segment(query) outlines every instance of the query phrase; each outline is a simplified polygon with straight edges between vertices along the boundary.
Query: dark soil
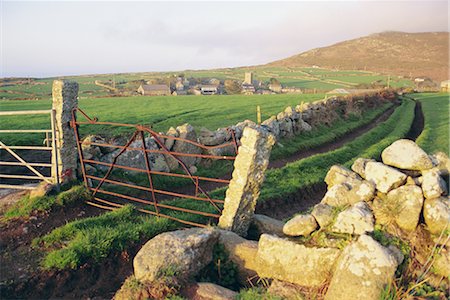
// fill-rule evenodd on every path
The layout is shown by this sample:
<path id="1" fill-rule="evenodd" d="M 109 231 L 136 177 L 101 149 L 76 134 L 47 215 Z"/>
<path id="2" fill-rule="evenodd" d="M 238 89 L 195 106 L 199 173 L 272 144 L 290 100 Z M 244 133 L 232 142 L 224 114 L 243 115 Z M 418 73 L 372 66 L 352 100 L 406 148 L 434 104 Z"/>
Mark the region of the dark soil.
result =
<path id="1" fill-rule="evenodd" d="M 0 248 L 2 257 L 0 295 L 1 299 L 45 299 L 49 298 L 80 299 L 111 299 L 126 278 L 133 273 L 132 259 L 145 241 L 142 241 L 125 252 L 114 254 L 102 261 L 101 266 L 94 262 L 86 264 L 75 270 L 53 271 L 40 271 L 37 264 L 41 254 L 33 254 L 30 248 L 31 241 L 36 237 L 44 235 L 53 229 L 79 217 L 85 217 L 99 214 L 105 211 L 80 204 L 80 206 L 52 211 L 48 214 L 36 215 L 28 219 L 20 219 L 0 226 Z M 326 186 L 323 182 L 304 189 L 293 195 L 258 204 L 255 211 L 279 219 L 284 219 L 291 216 L 295 212 L 306 211 L 320 201 L 326 191 Z M 395 108 L 391 108 L 380 116 L 375 122 L 357 129 L 340 140 L 312 149 L 300 152 L 287 159 L 274 161 L 270 164 L 271 168 L 281 167 L 290 162 L 312 155 L 336 149 L 360 135 L 368 131 L 387 119 Z M 416 104 L 416 116 L 408 138 L 415 139 L 423 129 L 423 117 L 420 106 Z M 204 190 L 210 190 L 215 187 L 205 185 Z M 16 259 L 10 256 L 17 254 Z M 29 259 L 24 259 L 28 255 Z"/>

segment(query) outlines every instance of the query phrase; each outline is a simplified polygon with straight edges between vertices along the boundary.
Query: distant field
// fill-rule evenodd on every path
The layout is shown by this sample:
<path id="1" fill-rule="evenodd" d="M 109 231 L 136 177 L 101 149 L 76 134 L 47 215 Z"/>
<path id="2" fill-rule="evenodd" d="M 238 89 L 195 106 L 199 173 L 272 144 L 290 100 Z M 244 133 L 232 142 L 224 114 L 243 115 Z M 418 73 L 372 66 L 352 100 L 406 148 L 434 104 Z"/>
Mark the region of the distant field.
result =
<path id="1" fill-rule="evenodd" d="M 428 153 L 433 153 L 439 151 L 449 154 L 449 127 L 450 122 L 449 117 L 450 113 L 449 108 L 449 94 L 439 93 L 441 94 L 435 94 L 430 93 L 426 94 L 413 94 L 410 96 L 418 100 L 422 103 L 422 107 L 425 119 L 424 130 L 417 140 L 418 144 Z"/>
<path id="2" fill-rule="evenodd" d="M 214 130 L 220 127 L 228 126 L 247 119 L 256 121 L 256 106 L 260 104 L 263 120 L 279 112 L 287 106 L 318 100 L 324 98 L 323 94 L 306 94 L 304 95 L 259 95 L 247 96 L 243 95 L 233 96 L 178 96 L 146 97 L 142 96 L 88 99 L 81 99 L 78 106 L 89 115 L 98 117 L 102 121 L 150 125 L 157 131 L 166 131 L 172 126 L 177 126 L 188 122 L 198 128 L 204 127 Z M 0 129 L 23 129 L 38 128 L 43 129 L 48 128 L 48 117 L 40 116 L 30 116 L 24 121 L 23 117 L 0 117 Z M 0 101 L 0 111 L 51 109 L 51 100 L 27 101 Z M 22 137 L 0 135 L 0 139 L 5 139 L 9 142 L 27 144 L 34 138 L 28 134 Z M 123 133 L 115 128 L 95 126 L 95 133 L 109 135 Z M 83 134 L 89 131 L 82 131 Z"/>
<path id="3" fill-rule="evenodd" d="M 221 80 L 230 79 L 241 81 L 244 79 L 244 73 L 250 71 L 254 73 L 254 78 L 267 83 L 271 78 L 276 78 L 285 86 L 311 90 L 316 89 L 322 92 L 328 91 L 337 88 L 350 87 L 360 84 L 370 84 L 376 81 L 386 84 L 387 80 L 387 76 L 367 71 L 353 70 L 336 70 L 317 68 L 297 68 L 260 66 L 256 67 L 234 68 L 210 70 L 190 70 L 175 72 L 162 72 L 95 75 L 72 76 L 62 77 L 63 78 L 75 80 L 80 84 L 80 98 L 107 97 L 112 95 L 110 91 L 102 87 L 95 85 L 96 80 L 105 83 L 114 80 L 122 96 L 128 96 L 136 92 L 140 80 L 147 81 L 156 78 L 162 79 L 183 74 L 188 78 L 193 77 L 197 79 L 201 79 L 216 78 Z M 0 99 L 10 100 L 27 99 L 51 99 L 51 85 L 54 78 L 46 78 L 44 79 L 35 79 L 29 83 L 25 81 L 21 84 L 14 85 L 0 86 Z M 391 81 L 391 86 L 411 86 L 414 84 L 409 80 L 392 76 Z"/>

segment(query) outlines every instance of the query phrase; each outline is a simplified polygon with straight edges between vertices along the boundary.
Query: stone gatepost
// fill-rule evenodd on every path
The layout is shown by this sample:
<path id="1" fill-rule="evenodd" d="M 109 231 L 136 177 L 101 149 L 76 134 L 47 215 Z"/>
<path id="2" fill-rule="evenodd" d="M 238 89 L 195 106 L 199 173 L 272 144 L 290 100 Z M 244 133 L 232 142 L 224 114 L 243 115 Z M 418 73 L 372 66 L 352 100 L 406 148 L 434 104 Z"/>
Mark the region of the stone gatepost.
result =
<path id="1" fill-rule="evenodd" d="M 226 192 L 224 208 L 218 224 L 221 228 L 232 231 L 242 236 L 246 236 L 249 227 L 252 220 L 258 197 L 260 193 L 260 188 L 264 180 L 264 174 L 269 162 L 270 153 L 275 141 L 275 137 L 264 129 L 260 127 L 254 129 L 247 126 L 243 132 L 238 154 L 234 163 L 234 169 L 232 179 Z"/>
<path id="2" fill-rule="evenodd" d="M 61 182 L 65 182 L 76 178 L 77 160 L 77 148 L 74 130 L 70 127 L 70 122 L 72 118 L 72 110 L 78 106 L 78 83 L 66 80 L 53 80 L 52 95 L 53 100 L 52 105 L 52 109 L 55 110 L 55 125 L 57 133 L 56 137 L 57 153 L 52 153 L 52 159 L 54 163 L 57 157 L 57 164 L 58 168 L 52 167 L 52 176 L 54 176 L 57 171 Z"/>

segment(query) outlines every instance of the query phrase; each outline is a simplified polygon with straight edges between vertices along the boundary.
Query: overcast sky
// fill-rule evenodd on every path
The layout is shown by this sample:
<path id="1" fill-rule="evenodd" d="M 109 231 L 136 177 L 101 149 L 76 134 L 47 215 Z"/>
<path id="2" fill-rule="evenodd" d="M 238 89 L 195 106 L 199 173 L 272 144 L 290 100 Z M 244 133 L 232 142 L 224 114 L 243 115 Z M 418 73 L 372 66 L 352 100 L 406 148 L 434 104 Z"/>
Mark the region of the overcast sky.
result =
<path id="1" fill-rule="evenodd" d="M 373 33 L 390 30 L 411 32 L 448 31 L 448 1 L 357 1 L 247 2 L 93 2 L 49 2 L 35 1 L 29 2 L 1 0 L 1 77 L 16 76 L 44 77 L 48 76 L 105 73 L 160 71 L 229 67 L 262 64 L 296 54 L 306 50 Z"/>

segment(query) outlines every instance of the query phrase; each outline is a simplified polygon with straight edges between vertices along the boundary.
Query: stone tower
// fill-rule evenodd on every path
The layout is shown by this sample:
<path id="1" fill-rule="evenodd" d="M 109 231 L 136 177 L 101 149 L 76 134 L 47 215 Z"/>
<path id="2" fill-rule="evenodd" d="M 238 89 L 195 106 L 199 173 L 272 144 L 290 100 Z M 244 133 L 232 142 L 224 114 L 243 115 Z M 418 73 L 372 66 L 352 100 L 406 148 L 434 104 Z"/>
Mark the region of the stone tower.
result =
<path id="1" fill-rule="evenodd" d="M 252 72 L 246 72 L 245 75 L 244 84 L 248 84 L 251 85 L 253 82 L 253 76 Z"/>

